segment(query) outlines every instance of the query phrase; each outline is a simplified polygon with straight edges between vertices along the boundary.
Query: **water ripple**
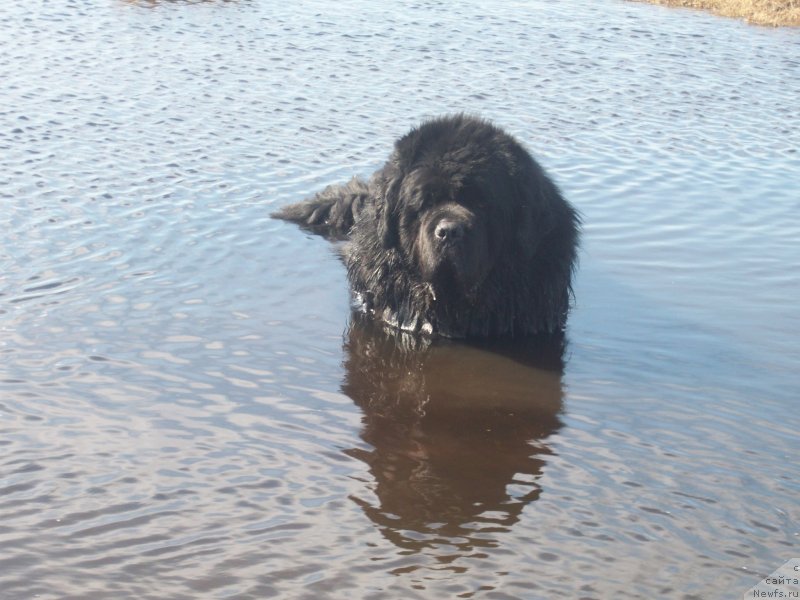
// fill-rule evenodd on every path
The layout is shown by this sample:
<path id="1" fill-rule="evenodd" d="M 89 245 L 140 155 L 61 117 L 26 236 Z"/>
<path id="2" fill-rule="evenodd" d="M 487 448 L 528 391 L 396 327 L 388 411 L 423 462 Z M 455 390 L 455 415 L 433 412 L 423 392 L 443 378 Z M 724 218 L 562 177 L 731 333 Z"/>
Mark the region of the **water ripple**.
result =
<path id="1" fill-rule="evenodd" d="M 255 1 L 91 0 L 62 7 L 38 0 L 0 5 L 0 21 L 11 40 L 0 54 L 0 448 L 0 586 L 8 597 L 127 598 L 734 597 L 797 552 L 796 413 L 800 279 L 796 268 L 800 230 L 797 32 L 752 27 L 708 15 L 625 2 L 408 3 L 308 2 L 298 6 Z M 379 166 L 397 136 L 425 117 L 456 110 L 485 114 L 523 139 L 584 215 L 585 229 L 564 373 L 539 355 L 455 344 L 418 348 L 351 321 L 345 271 L 328 243 L 268 217 L 273 209 Z"/>

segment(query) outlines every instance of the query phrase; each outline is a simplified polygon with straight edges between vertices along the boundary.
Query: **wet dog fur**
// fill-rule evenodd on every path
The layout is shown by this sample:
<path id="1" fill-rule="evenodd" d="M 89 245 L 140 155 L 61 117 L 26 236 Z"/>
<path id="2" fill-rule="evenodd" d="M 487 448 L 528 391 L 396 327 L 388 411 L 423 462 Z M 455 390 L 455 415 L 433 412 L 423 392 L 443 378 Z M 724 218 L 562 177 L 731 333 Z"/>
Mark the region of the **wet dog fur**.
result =
<path id="1" fill-rule="evenodd" d="M 356 178 L 343 185 L 329 187 L 308 200 L 284 208 L 272 216 L 293 222 L 332 239 L 347 239 L 341 251 L 353 291 L 367 312 L 395 327 L 412 332 L 458 338 L 516 337 L 564 330 L 572 294 L 571 279 L 575 267 L 580 218 L 542 168 L 515 138 L 483 119 L 462 114 L 442 117 L 422 123 L 398 140 L 387 162 L 366 181 Z"/>

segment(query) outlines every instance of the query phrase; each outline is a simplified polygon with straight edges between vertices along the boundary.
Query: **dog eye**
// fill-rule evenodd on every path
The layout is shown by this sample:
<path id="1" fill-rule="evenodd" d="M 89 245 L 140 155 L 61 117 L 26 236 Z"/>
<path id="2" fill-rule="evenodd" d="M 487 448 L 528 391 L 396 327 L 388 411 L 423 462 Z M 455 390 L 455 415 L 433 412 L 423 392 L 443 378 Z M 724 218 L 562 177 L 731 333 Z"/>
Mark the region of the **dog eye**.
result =
<path id="1" fill-rule="evenodd" d="M 464 187 L 458 194 L 457 200 L 459 204 L 467 206 L 478 206 L 484 203 L 484 198 L 480 191 L 472 187 Z"/>
<path id="2" fill-rule="evenodd" d="M 434 191 L 427 190 L 422 194 L 422 198 L 421 207 L 424 209 L 439 204 L 441 200 L 441 194 Z"/>

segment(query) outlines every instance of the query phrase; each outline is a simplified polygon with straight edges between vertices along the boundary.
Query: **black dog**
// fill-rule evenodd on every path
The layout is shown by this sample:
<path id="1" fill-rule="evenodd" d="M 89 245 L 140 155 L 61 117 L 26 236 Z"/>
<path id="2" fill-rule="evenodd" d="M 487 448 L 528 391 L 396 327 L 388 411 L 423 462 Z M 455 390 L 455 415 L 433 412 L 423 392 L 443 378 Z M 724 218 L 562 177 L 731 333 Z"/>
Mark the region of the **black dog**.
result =
<path id="1" fill-rule="evenodd" d="M 273 216 L 295 222 L 330 238 L 350 238 L 342 251 L 352 288 L 366 310 L 388 323 L 405 330 L 452 337 L 518 336 L 563 330 L 571 298 L 571 279 L 576 257 L 579 217 L 535 160 L 514 138 L 486 121 L 464 114 L 427 121 L 398 140 L 388 162 L 366 182 L 355 178 L 344 186 L 330 186 L 309 200 L 282 209 Z"/>

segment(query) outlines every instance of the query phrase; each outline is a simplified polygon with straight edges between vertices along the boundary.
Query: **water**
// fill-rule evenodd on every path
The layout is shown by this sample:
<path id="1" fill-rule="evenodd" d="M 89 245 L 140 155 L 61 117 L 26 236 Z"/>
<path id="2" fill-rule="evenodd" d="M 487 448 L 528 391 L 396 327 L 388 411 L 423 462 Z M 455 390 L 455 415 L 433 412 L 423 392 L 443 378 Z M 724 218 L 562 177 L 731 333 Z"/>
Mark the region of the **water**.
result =
<path id="1" fill-rule="evenodd" d="M 38 1 L 0 5 L 0 445 L 0 587 L 3 598 L 733 598 L 800 552 L 798 440 L 800 249 L 800 31 L 758 28 L 700 13 L 613 1 L 488 3 L 346 3 Z M 380 165 L 395 138 L 424 117 L 463 109 L 491 118 L 525 141 L 584 215 L 585 232 L 563 371 L 551 347 L 431 346 L 392 336 L 351 318 L 345 272 L 328 243 L 268 217 L 271 210 Z"/>

